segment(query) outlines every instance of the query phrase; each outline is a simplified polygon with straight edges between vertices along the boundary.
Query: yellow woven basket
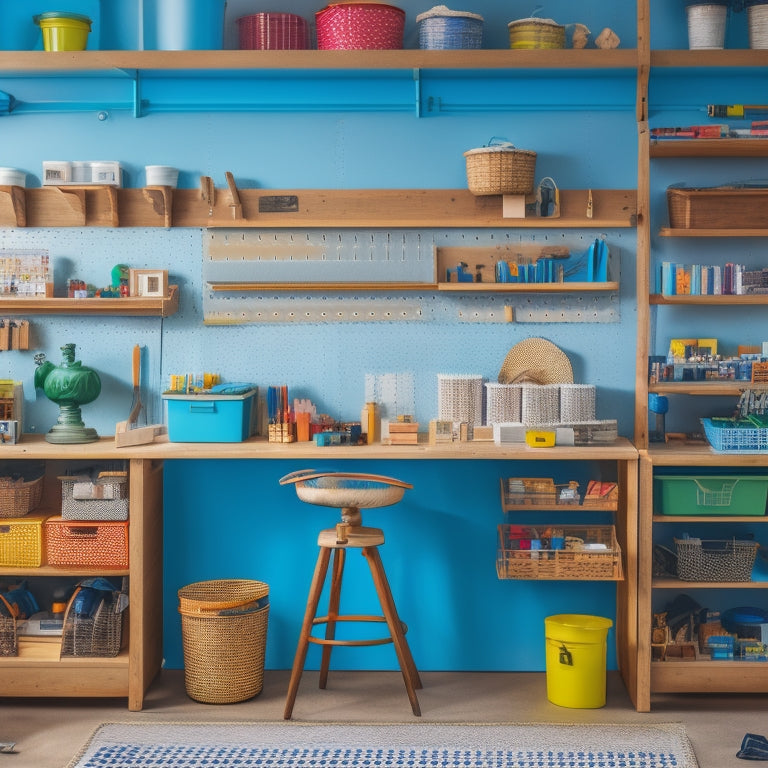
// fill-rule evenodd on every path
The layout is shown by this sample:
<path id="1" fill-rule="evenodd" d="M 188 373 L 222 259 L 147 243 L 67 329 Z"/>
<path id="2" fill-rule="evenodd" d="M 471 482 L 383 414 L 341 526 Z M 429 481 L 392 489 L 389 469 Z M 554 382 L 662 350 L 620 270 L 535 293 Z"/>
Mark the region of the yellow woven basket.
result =
<path id="1" fill-rule="evenodd" d="M 469 191 L 476 195 L 502 195 L 506 194 L 527 195 L 533 192 L 535 184 L 535 168 L 537 153 L 533 151 L 517 149 L 511 144 L 505 143 L 469 150 L 464 153 Z"/>
<path id="2" fill-rule="evenodd" d="M 261 581 L 237 580 L 214 580 L 194 583 L 179 590 L 179 611 L 181 618 L 186 690 L 189 697 L 199 702 L 217 704 L 241 702 L 253 697 L 262 691 L 269 607 L 269 587 Z"/>
<path id="3" fill-rule="evenodd" d="M 508 23 L 508 29 L 511 49 L 560 49 L 565 48 L 565 27 L 549 19 L 528 18 Z"/>

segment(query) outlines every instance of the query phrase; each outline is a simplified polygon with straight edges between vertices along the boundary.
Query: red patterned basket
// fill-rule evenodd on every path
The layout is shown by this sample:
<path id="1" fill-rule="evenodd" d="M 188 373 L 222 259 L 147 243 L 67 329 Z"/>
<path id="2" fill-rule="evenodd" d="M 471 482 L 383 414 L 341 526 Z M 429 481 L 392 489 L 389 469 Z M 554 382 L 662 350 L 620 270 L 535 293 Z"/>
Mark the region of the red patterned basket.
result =
<path id="1" fill-rule="evenodd" d="M 405 13 L 402 9 L 386 4 L 361 2 L 331 4 L 316 13 L 317 48 L 321 50 L 351 50 L 402 49 Z"/>
<path id="2" fill-rule="evenodd" d="M 309 48 L 309 26 L 303 17 L 289 13 L 280 13 L 264 12 L 244 16 L 237 19 L 239 34 L 239 46 L 241 50 L 303 50 Z"/>

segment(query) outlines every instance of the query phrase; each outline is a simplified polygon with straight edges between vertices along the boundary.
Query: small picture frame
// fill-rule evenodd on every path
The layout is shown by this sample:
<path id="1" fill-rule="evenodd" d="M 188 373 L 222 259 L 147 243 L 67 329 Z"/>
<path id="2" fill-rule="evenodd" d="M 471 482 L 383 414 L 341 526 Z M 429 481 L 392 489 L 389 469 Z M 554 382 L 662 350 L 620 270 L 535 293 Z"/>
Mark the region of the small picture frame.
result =
<path id="1" fill-rule="evenodd" d="M 130 296 L 146 297 L 151 298 L 164 298 L 168 296 L 168 270 L 129 269 L 129 286 Z"/>

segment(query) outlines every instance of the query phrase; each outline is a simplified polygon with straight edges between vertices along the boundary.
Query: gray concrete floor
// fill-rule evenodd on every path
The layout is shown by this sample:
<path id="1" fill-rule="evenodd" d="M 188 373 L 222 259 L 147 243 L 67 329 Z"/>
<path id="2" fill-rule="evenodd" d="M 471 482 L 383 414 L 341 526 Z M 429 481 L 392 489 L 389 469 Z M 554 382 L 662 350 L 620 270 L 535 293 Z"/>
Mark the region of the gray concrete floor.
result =
<path id="1" fill-rule="evenodd" d="M 558 707 L 547 700 L 545 673 L 431 673 L 422 673 L 423 689 L 418 692 L 424 722 L 477 722 L 630 723 L 677 722 L 685 724 L 701 768 L 728 768 L 750 764 L 735 757 L 745 732 L 768 735 L 768 695 L 702 695 L 654 696 L 651 713 L 636 713 L 617 673 L 608 672 L 606 707 L 598 709 L 571 709 Z M 163 671 L 149 689 L 142 712 L 128 712 L 125 699 L 0 699 L 0 741 L 16 741 L 18 754 L 0 756 L 0 768 L 64 768 L 83 746 L 94 729 L 102 722 L 176 722 L 281 721 L 289 672 L 266 672 L 263 691 L 251 701 L 226 705 L 209 705 L 195 702 L 186 696 L 182 671 Z M 317 688 L 317 672 L 305 671 L 294 710 L 294 720 L 321 722 L 415 722 L 399 672 L 331 672 L 326 691 Z"/>

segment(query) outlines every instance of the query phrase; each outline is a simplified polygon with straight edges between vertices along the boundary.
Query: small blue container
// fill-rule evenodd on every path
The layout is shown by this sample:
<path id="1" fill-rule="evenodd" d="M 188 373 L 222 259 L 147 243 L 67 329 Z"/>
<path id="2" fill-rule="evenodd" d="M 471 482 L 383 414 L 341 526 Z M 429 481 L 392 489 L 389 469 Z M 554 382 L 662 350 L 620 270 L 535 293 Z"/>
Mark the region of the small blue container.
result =
<path id="1" fill-rule="evenodd" d="M 158 50 L 220 50 L 223 46 L 226 0 L 154 0 L 155 46 Z"/>
<path id="2" fill-rule="evenodd" d="M 163 398 L 167 404 L 168 439 L 172 442 L 241 442 L 247 439 L 253 434 L 252 419 L 256 409 L 253 405 L 256 389 L 237 395 L 211 394 L 164 394 Z"/>
<path id="3" fill-rule="evenodd" d="M 436 6 L 428 11 L 417 16 L 417 21 L 419 33 L 419 48 L 424 49 L 478 49 L 482 48 L 483 17 L 474 13 L 459 11 L 453 11 L 444 6 Z"/>

